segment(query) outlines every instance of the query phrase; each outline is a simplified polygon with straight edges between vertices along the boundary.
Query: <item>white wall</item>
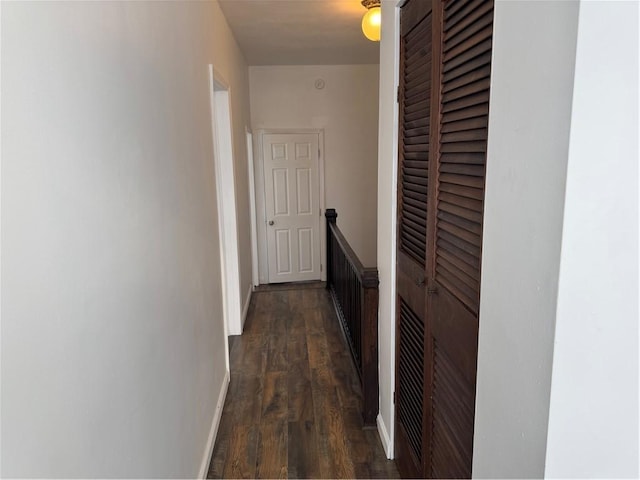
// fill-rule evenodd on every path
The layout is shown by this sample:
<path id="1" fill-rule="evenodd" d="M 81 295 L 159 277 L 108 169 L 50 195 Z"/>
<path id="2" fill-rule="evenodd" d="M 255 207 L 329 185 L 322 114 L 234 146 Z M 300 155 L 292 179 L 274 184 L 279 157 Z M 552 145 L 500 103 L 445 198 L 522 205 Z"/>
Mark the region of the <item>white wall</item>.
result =
<path id="1" fill-rule="evenodd" d="M 221 308 L 219 251 L 207 64 L 214 62 L 214 15 L 212 3 L 138 2 L 2 2 L 2 312 L 2 475 L 8 477 L 195 477 L 206 459 L 208 437 L 225 377 L 225 341 Z"/>
<path id="2" fill-rule="evenodd" d="M 230 29 L 217 0 L 213 0 L 213 36 L 214 66 L 216 73 L 222 76 L 229 89 L 232 122 L 233 152 L 238 239 L 239 267 L 240 311 L 246 313 L 247 303 L 252 290 L 251 237 L 251 222 L 250 218 L 248 158 L 246 139 L 246 128 L 250 126 L 249 80 L 247 63 Z M 241 330 L 235 322 L 231 322 L 230 334 L 240 334 Z"/>
<path id="3" fill-rule="evenodd" d="M 377 216 L 377 263 L 380 281 L 379 292 L 379 367 L 380 413 L 378 419 L 378 429 L 388 457 L 393 458 L 394 413 L 393 394 L 395 387 L 395 312 L 396 260 L 396 207 L 398 126 L 397 125 L 398 111 L 396 97 L 398 78 L 397 58 L 399 49 L 399 35 L 396 0 L 383 0 L 382 5 L 382 20 L 380 50 L 380 83 L 379 102 L 380 108 L 378 151 L 378 193 Z"/>
<path id="4" fill-rule="evenodd" d="M 576 65 L 562 246 L 545 476 L 559 478 L 638 478 L 638 186 L 638 10 L 638 2 L 580 2 Z"/>
<path id="5" fill-rule="evenodd" d="M 578 11 L 577 2 L 497 1 L 495 5 L 494 41 L 491 86 L 482 265 L 477 390 L 474 444 L 473 476 L 477 478 L 520 477 L 538 478 L 544 475 L 545 454 L 562 225 L 571 107 Z"/>
<path id="6" fill-rule="evenodd" d="M 376 266 L 376 221 L 378 90 L 378 65 L 342 65 L 338 66 L 253 66 L 249 68 L 252 124 L 254 131 L 263 128 L 307 128 L 324 129 L 325 185 L 325 203 L 327 208 L 335 208 L 338 213 L 338 225 L 365 266 Z M 318 90 L 314 86 L 316 79 L 324 79 L 325 89 Z"/>

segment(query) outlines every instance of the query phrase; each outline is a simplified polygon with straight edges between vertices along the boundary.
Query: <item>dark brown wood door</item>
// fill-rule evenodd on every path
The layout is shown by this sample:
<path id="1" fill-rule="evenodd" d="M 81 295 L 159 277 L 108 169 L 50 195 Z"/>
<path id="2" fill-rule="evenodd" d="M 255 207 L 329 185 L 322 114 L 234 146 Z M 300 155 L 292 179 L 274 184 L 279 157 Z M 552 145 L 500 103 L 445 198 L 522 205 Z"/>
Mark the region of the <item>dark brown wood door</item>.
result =
<path id="1" fill-rule="evenodd" d="M 480 267 L 490 79 L 493 13 L 493 2 L 488 0 L 411 0 L 401 9 L 401 49 L 400 127 L 397 288 L 398 292 L 396 391 L 396 455 L 401 475 L 436 478 L 467 478 L 471 476 L 477 354 L 478 315 L 480 292 Z M 422 93 L 414 93 L 406 88 L 412 53 L 407 48 L 409 41 L 402 20 L 415 18 L 411 11 L 418 8 L 427 12 L 422 21 L 429 24 L 422 32 L 421 48 L 429 52 L 429 78 L 422 83 Z M 413 143 L 411 123 L 415 118 L 407 118 L 413 96 L 427 99 L 428 110 L 426 143 Z M 426 221 L 424 225 L 424 256 L 419 257 L 407 251 L 412 244 L 406 232 L 413 218 L 410 214 Z M 422 176 L 413 171 L 412 145 L 426 146 Z M 414 203 L 412 177 L 428 178 L 421 205 Z"/>
<path id="2" fill-rule="evenodd" d="M 430 92 L 433 66 L 432 38 L 433 34 L 431 0 L 409 0 L 401 9 L 399 113 L 398 238 L 397 267 L 397 301 L 396 390 L 395 396 L 396 414 L 396 439 L 395 452 L 397 464 L 402 477 L 423 477 L 425 443 L 423 425 L 426 420 L 425 397 L 425 348 L 427 255 L 427 215 L 432 97 Z"/>

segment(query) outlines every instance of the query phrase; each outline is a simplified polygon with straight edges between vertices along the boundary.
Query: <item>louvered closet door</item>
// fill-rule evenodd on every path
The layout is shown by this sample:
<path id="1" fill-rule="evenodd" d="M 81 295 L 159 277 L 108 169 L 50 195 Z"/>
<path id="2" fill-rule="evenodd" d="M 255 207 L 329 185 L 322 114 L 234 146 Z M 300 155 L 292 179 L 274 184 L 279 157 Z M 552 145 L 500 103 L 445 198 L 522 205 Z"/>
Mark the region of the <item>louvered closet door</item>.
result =
<path id="1" fill-rule="evenodd" d="M 451 0 L 446 2 L 439 2 L 437 16 L 441 18 L 439 53 L 439 98 L 437 130 L 437 175 L 433 175 L 430 185 L 432 196 L 428 227 L 433 236 L 433 252 L 429 257 L 429 279 L 427 345 L 429 420 L 426 449 L 430 457 L 425 475 L 434 478 L 467 478 L 471 477 L 475 398 L 483 211 L 492 41 L 493 0 Z"/>
<path id="2" fill-rule="evenodd" d="M 400 127 L 398 201 L 396 396 L 396 463 L 404 477 L 466 478 L 471 476 L 476 372 L 481 249 L 493 12 L 492 0 L 408 0 L 401 9 L 400 93 L 399 97 Z"/>
<path id="3" fill-rule="evenodd" d="M 432 55 L 432 26 L 431 1 L 419 0 L 408 0 L 401 9 L 399 120 L 398 221 L 397 283 L 396 360 L 396 462 L 403 477 L 422 477 L 424 460 L 425 389 L 424 379 L 425 353 L 426 297 L 427 217 L 430 135 Z"/>

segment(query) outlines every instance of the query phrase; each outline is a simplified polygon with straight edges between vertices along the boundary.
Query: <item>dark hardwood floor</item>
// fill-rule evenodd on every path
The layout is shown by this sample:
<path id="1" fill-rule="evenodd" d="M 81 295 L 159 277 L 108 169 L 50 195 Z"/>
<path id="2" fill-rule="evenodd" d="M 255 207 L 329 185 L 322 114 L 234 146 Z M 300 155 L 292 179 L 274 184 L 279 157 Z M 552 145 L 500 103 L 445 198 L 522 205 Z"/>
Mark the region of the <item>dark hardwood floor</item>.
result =
<path id="1" fill-rule="evenodd" d="M 254 292 L 243 336 L 232 337 L 230 344 L 231 380 L 207 478 L 399 478 L 394 463 L 386 458 L 376 429 L 363 429 L 359 405 L 361 394 L 358 378 L 329 296 L 321 283 L 263 288 Z"/>

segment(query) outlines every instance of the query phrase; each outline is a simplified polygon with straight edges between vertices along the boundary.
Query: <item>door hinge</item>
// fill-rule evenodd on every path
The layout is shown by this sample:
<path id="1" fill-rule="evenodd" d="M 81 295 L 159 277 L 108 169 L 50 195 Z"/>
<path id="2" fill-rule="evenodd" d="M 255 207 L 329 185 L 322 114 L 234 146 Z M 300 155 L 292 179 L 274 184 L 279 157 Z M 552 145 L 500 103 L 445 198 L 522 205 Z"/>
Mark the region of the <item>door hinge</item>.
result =
<path id="1" fill-rule="evenodd" d="M 323 266 L 324 265 L 320 264 L 320 272 L 324 271 L 323 270 Z"/>
<path id="2" fill-rule="evenodd" d="M 393 403 L 395 406 L 396 400 L 396 393 L 394 390 L 393 395 Z"/>
<path id="3" fill-rule="evenodd" d="M 397 88 L 397 103 L 400 103 L 401 94 L 401 90 L 399 85 Z"/>

